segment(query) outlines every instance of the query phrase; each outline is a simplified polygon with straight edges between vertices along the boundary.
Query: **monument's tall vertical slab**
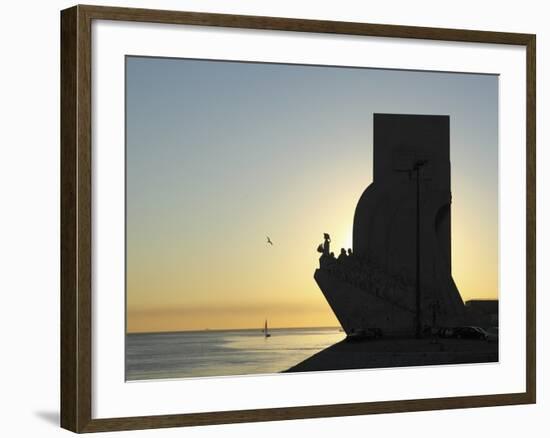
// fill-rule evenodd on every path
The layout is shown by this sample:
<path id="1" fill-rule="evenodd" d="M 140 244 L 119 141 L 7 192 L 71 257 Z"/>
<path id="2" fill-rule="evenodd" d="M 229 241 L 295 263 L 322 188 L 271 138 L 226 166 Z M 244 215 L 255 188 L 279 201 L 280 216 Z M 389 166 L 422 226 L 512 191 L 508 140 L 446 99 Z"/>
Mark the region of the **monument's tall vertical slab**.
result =
<path id="1" fill-rule="evenodd" d="M 374 114 L 374 161 L 373 182 L 364 192 L 355 210 L 353 237 L 354 252 L 388 273 L 401 278 L 408 284 L 416 284 L 417 264 L 419 264 L 423 315 L 423 323 L 428 324 L 435 317 L 451 316 L 460 312 L 463 304 L 452 278 L 451 265 L 451 199 L 450 128 L 449 116 L 433 115 Z"/>

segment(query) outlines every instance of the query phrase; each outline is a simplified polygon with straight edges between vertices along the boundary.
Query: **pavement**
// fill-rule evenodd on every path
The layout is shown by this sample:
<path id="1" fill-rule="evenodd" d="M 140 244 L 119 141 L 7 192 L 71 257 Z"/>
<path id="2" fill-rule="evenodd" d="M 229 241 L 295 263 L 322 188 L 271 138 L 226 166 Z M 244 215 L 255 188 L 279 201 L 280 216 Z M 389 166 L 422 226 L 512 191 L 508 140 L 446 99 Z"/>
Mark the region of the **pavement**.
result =
<path id="1" fill-rule="evenodd" d="M 498 362 L 498 342 L 488 342 L 484 340 L 452 339 L 381 338 L 356 341 L 344 340 L 332 346 L 327 348 L 285 371 L 286 372 L 320 371 L 413 366 L 497 362 Z"/>

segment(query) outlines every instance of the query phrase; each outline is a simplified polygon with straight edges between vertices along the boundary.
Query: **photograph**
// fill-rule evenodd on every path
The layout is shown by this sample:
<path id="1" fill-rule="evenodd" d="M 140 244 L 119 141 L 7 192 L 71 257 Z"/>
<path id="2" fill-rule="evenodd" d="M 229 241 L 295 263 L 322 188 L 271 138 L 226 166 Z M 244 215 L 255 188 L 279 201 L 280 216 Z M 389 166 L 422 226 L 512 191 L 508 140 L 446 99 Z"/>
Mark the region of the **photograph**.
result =
<path id="1" fill-rule="evenodd" d="M 499 362 L 499 78 L 497 74 L 258 62 L 125 55 L 125 380 L 136 381 L 430 366 Z"/>

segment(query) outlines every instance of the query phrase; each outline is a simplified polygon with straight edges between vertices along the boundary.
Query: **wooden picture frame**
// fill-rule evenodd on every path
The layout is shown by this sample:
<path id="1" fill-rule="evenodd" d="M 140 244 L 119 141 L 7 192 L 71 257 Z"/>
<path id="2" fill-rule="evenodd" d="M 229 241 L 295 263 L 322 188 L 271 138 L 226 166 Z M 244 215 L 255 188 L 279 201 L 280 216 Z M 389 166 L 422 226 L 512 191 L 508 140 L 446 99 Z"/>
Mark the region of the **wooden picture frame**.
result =
<path id="1" fill-rule="evenodd" d="M 61 426 L 76 433 L 247 422 L 342 416 L 536 403 L 536 368 L 535 219 L 536 215 L 535 124 L 535 57 L 536 35 L 526 34 L 311 20 L 283 18 L 88 6 L 76 6 L 61 12 Z M 497 44 L 522 46 L 526 48 L 526 140 L 526 265 L 526 391 L 518 393 L 324 405 L 167 415 L 157 415 L 121 418 L 92 419 L 92 254 L 92 158 L 91 154 L 92 108 L 91 74 L 92 68 L 92 20 L 107 20 L 302 32 Z"/>

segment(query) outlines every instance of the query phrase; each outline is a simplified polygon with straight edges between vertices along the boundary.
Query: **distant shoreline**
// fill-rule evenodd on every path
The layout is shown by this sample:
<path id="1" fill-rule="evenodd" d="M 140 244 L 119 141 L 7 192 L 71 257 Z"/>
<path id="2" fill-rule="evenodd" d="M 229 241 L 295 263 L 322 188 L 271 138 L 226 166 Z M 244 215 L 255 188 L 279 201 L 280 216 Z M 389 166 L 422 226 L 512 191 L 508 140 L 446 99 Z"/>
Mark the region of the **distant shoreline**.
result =
<path id="1" fill-rule="evenodd" d="M 253 328 L 235 328 L 213 329 L 207 329 L 209 328 L 201 329 L 178 330 L 166 331 L 140 332 L 126 332 L 125 334 L 129 336 L 134 335 L 157 334 L 167 334 L 190 333 L 218 332 L 243 331 L 262 331 L 263 327 L 258 326 Z M 284 330 L 318 330 L 322 329 L 331 330 L 339 330 L 342 328 L 335 326 L 319 326 L 317 327 L 270 327 L 269 330 L 271 331 Z"/>

